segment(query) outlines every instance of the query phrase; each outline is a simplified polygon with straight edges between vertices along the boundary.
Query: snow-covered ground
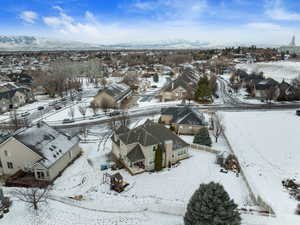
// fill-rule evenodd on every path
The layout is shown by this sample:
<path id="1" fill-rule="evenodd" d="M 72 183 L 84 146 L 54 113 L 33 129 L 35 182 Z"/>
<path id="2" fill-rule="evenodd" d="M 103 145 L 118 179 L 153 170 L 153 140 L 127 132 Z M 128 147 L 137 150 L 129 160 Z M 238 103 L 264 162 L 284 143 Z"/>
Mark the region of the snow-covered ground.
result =
<path id="1" fill-rule="evenodd" d="M 272 78 L 277 81 L 280 82 L 284 79 L 285 81 L 289 82 L 300 74 L 300 62 L 284 61 L 278 61 L 276 62 L 265 62 L 261 63 L 245 64 L 240 64 L 236 65 L 236 68 L 243 69 L 247 71 L 248 72 L 252 72 L 254 71 L 259 72 L 263 72 L 265 77 L 268 78 Z"/>
<path id="2" fill-rule="evenodd" d="M 300 163 L 299 165 L 300 158 L 299 149 L 300 141 L 299 137 L 300 131 L 300 120 L 293 109 L 287 111 L 270 111 L 248 112 L 226 112 L 222 113 L 226 126 L 226 134 L 232 147 L 236 154 L 243 168 L 247 178 L 254 191 L 259 195 L 272 207 L 276 214 L 280 216 L 293 215 L 298 202 L 290 197 L 286 190 L 282 188 L 282 180 L 289 178 L 294 178 L 300 182 Z"/>

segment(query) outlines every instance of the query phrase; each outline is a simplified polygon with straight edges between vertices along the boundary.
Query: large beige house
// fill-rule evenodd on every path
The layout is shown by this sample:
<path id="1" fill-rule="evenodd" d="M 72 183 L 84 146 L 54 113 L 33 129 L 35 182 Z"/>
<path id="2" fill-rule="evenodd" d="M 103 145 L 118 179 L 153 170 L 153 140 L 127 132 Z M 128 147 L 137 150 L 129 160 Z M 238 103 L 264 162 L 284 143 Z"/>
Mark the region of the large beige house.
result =
<path id="1" fill-rule="evenodd" d="M 147 120 L 144 124 L 133 129 L 129 129 L 121 126 L 114 134 L 112 137 L 112 150 L 113 156 L 123 164 L 133 175 L 145 171 L 153 171 L 155 166 L 155 151 L 159 145 L 163 151 L 163 166 L 166 167 L 188 157 L 189 144 L 184 141 L 167 128 L 160 124 L 155 123 L 149 120 Z"/>
<path id="2" fill-rule="evenodd" d="M 131 96 L 132 92 L 129 86 L 123 83 L 114 83 L 109 85 L 105 88 L 99 91 L 92 101 L 92 104 L 99 107 L 103 107 L 105 101 L 106 107 L 107 108 L 119 108 L 124 100 Z"/>
<path id="3" fill-rule="evenodd" d="M 17 131 L 12 135 L 3 139 L 0 145 L 0 174 L 3 176 L 10 176 L 15 174 L 20 171 L 30 174 L 33 174 L 36 180 L 52 181 L 75 159 L 77 158 L 81 151 L 79 145 L 79 138 L 76 136 L 72 137 L 60 132 L 49 126 L 43 122 L 38 123 L 40 124 L 27 128 L 23 128 Z"/>

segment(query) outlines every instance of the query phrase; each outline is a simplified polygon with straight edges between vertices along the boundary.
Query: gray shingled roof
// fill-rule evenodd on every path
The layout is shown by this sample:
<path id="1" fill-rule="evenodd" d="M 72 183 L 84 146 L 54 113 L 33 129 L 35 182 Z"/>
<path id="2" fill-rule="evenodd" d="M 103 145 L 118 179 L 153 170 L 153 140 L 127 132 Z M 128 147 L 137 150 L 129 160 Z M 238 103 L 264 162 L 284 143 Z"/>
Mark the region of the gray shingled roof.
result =
<path id="1" fill-rule="evenodd" d="M 128 144 L 138 143 L 144 146 L 156 145 L 157 144 L 162 144 L 166 141 L 171 140 L 173 141 L 173 148 L 174 150 L 182 148 L 187 146 L 189 145 L 171 131 L 167 128 L 160 124 L 147 120 L 144 124 L 133 129 L 123 134 L 119 135 L 119 137 L 123 143 Z"/>
<path id="2" fill-rule="evenodd" d="M 128 159 L 132 162 L 136 162 L 142 160 L 146 159 L 145 158 L 145 157 L 141 148 L 139 144 L 137 144 L 127 155 Z"/>
<path id="3" fill-rule="evenodd" d="M 161 110 L 161 114 L 164 115 L 171 115 L 172 117 L 171 123 L 179 124 L 198 125 L 202 125 L 200 126 L 206 125 L 204 117 L 202 113 L 191 108 L 187 106 L 183 107 L 171 107 L 164 109 Z"/>
<path id="4" fill-rule="evenodd" d="M 192 91 L 196 89 L 198 80 L 199 80 L 200 76 L 197 74 L 191 69 L 188 68 L 183 71 L 183 72 L 180 76 L 169 84 L 164 88 L 164 91 L 171 91 L 179 87 L 181 87 L 186 90 L 188 91 Z"/>

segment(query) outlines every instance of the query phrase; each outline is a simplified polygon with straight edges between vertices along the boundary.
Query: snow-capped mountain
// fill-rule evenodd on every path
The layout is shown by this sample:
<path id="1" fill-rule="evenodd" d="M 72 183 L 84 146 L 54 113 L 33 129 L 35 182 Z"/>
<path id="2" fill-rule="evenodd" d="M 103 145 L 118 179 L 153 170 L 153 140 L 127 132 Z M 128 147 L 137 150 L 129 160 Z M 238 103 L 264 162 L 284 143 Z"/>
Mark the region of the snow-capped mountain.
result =
<path id="1" fill-rule="evenodd" d="M 43 38 L 31 36 L 0 36 L 0 51 L 23 51 L 21 50 L 27 51 L 34 50 L 32 51 L 45 50 L 69 50 L 86 49 L 90 49 L 99 48 L 100 46 L 85 43 L 73 41 L 56 40 L 56 39 Z"/>
<path id="2" fill-rule="evenodd" d="M 28 51 L 51 50 L 86 50 L 109 49 L 198 49 L 219 48 L 245 46 L 250 46 L 253 44 L 237 43 L 232 43 L 225 45 L 216 45 L 212 43 L 208 42 L 195 41 L 181 40 L 176 39 L 174 40 L 167 40 L 147 42 L 130 42 L 115 44 L 94 44 L 74 41 L 60 40 L 55 39 L 45 38 L 30 36 L 0 36 L 0 51 Z M 279 46 L 261 45 L 257 45 L 257 47 L 277 47 Z"/>
<path id="3" fill-rule="evenodd" d="M 86 49 L 84 50 L 94 49 L 190 49 L 206 48 L 210 45 L 208 42 L 177 40 L 158 41 L 152 42 L 131 42 L 105 45 L 101 44 L 94 44 L 72 41 L 59 40 L 53 39 L 30 36 L 0 36 L 0 51 L 8 51 L 31 50 L 35 51 L 42 50 L 79 50 Z"/>

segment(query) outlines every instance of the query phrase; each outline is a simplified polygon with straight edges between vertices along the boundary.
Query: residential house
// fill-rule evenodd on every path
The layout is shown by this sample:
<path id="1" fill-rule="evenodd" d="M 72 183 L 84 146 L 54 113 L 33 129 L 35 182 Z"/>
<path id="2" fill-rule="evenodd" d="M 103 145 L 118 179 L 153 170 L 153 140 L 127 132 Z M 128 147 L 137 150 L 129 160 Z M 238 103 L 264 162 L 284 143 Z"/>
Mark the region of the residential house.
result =
<path id="1" fill-rule="evenodd" d="M 193 135 L 197 133 L 201 128 L 208 125 L 208 124 L 205 120 L 204 114 L 190 107 L 186 106 L 184 107 L 172 107 L 166 108 L 161 110 L 161 113 L 160 122 L 172 126 L 176 133 L 181 134 L 189 135 Z"/>
<path id="2" fill-rule="evenodd" d="M 94 98 L 92 102 L 92 104 L 93 104 L 99 107 L 102 107 L 104 102 L 106 102 L 109 107 L 107 108 L 119 108 L 123 102 L 127 99 L 132 95 L 132 91 L 129 86 L 123 83 L 113 83 L 108 86 L 100 90 Z"/>
<path id="3" fill-rule="evenodd" d="M 197 88 L 197 84 L 200 77 L 200 75 L 196 73 L 193 69 L 189 68 L 186 68 L 181 75 L 179 75 L 176 79 L 171 82 L 159 92 L 158 96 L 162 102 L 167 101 L 176 101 L 185 99 L 193 96 Z"/>
<path id="4" fill-rule="evenodd" d="M 23 87 L 20 87 L 16 85 L 12 82 L 5 82 L 7 83 L 0 84 L 0 112 L 5 112 L 13 108 L 17 108 L 21 106 L 34 101 L 34 96 L 32 92 L 31 93 L 31 89 Z"/>
<path id="5" fill-rule="evenodd" d="M 139 173 L 145 171 L 153 171 L 155 167 L 155 152 L 158 146 L 160 146 L 163 152 L 163 166 L 166 167 L 188 157 L 189 144 L 188 144 L 170 130 L 163 125 L 147 120 L 144 124 L 132 129 L 121 127 L 112 135 L 112 152 L 114 157 L 119 161 L 133 174 Z"/>
<path id="6" fill-rule="evenodd" d="M 293 86 L 292 86 L 288 83 L 283 80 L 279 85 L 278 87 L 280 91 L 280 93 L 277 100 L 280 101 L 289 101 L 298 100 L 297 92 Z"/>
<path id="7" fill-rule="evenodd" d="M 280 92 L 279 87 L 279 83 L 273 79 L 272 78 L 268 78 L 268 79 L 263 80 L 256 84 L 255 85 L 254 89 L 255 97 L 260 98 L 268 98 L 268 95 L 272 100 L 276 100 L 279 96 Z M 272 93 L 272 94 L 270 93 L 271 91 Z M 269 95 L 271 94 L 272 96 Z"/>
<path id="8" fill-rule="evenodd" d="M 43 122 L 31 127 L 22 128 L 11 135 L 2 140 L 0 147 L 0 174 L 6 176 L 10 176 L 15 174 L 20 171 L 23 171 L 33 175 L 36 180 L 53 181 L 72 161 L 78 157 L 81 151 L 79 144 L 79 138 L 76 136 L 69 136 L 66 134 L 56 130 Z"/>

